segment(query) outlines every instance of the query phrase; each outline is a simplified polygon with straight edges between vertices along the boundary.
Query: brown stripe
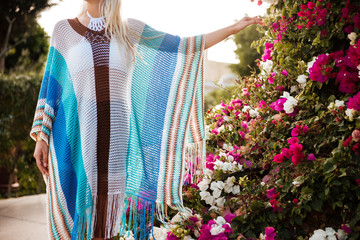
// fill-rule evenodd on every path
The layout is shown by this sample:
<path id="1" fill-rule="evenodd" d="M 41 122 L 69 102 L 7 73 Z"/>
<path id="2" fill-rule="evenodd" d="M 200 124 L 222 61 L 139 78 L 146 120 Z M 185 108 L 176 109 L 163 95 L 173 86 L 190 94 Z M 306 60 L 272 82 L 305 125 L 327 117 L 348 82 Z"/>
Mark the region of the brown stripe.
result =
<path id="1" fill-rule="evenodd" d="M 166 184 L 168 187 L 165 186 L 165 200 L 168 199 L 170 200 L 170 205 L 173 205 L 171 194 L 172 190 L 172 182 L 174 167 L 171 163 L 175 160 L 169 158 L 170 153 L 172 158 L 176 151 L 176 144 L 171 144 L 172 141 L 176 141 L 178 133 L 178 126 L 174 126 L 174 120 L 178 123 L 181 116 L 181 114 L 177 115 L 179 116 L 172 115 L 171 126 L 170 130 L 168 146 L 167 151 L 167 158 L 166 165 L 170 168 L 166 171 L 165 178 Z M 184 91 L 186 91 L 186 87 L 189 79 L 188 76 L 191 69 L 191 65 L 194 55 L 190 54 L 193 46 L 194 48 L 194 44 L 191 44 L 191 40 L 194 38 L 188 38 L 187 41 L 186 52 L 189 57 L 186 57 L 185 65 L 183 73 L 179 83 L 180 87 L 179 87 L 175 98 L 180 100 L 176 101 L 174 106 L 175 112 L 178 107 L 179 103 L 182 110 L 184 103 L 183 99 L 185 98 Z M 175 146 L 171 149 L 170 144 Z"/>
<path id="2" fill-rule="evenodd" d="M 110 142 L 110 100 L 109 77 L 109 61 L 110 39 L 105 36 L 105 30 L 99 31 L 93 31 L 81 24 L 77 17 L 73 19 L 67 19 L 73 29 L 88 40 L 91 46 L 92 50 L 94 65 L 95 84 L 97 108 L 97 172 L 98 176 L 97 183 L 96 218 L 94 229 L 94 237 L 99 238 L 105 238 L 105 230 L 107 218 L 108 192 L 108 165 Z"/>
<path id="3" fill-rule="evenodd" d="M 90 41 L 93 53 L 94 61 L 95 84 L 97 107 L 97 167 L 98 175 L 97 186 L 96 217 L 96 221 L 94 233 L 94 236 L 104 238 L 105 236 L 105 230 L 107 218 L 108 192 L 108 165 L 110 142 L 110 100 L 109 77 L 109 53 L 110 47 L 109 40 L 102 42 L 106 39 L 100 39 L 101 42 L 95 41 Z"/>

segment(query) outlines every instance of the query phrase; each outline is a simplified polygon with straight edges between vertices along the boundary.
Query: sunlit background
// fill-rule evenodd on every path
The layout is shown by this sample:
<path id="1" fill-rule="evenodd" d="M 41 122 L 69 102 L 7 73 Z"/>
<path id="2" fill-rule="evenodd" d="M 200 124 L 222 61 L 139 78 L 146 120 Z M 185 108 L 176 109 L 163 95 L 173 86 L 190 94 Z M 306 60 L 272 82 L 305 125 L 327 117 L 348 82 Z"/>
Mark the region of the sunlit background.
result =
<path id="1" fill-rule="evenodd" d="M 154 0 L 123 0 L 123 14 L 129 18 L 135 18 L 143 21 L 155 28 L 173 34 L 181 36 L 190 36 L 210 32 L 229 25 L 242 18 L 247 14 L 250 16 L 264 15 L 267 4 L 260 6 L 249 0 Z M 50 35 L 56 22 L 65 18 L 74 18 L 80 10 L 83 0 L 53 0 L 53 2 L 59 4 L 43 12 L 39 20 L 40 25 L 45 28 L 45 31 Z M 238 62 L 234 53 L 236 47 L 234 42 L 230 40 L 221 42 L 208 50 L 208 59 L 219 62 L 234 63 Z"/>

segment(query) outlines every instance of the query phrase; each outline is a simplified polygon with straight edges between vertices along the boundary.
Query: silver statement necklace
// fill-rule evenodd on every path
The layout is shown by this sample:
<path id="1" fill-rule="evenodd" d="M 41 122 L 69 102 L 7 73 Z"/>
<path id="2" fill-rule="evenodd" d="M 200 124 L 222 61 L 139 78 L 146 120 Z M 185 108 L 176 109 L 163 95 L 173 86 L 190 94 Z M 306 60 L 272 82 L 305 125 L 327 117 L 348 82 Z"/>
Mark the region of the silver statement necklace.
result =
<path id="1" fill-rule="evenodd" d="M 89 22 L 88 28 L 95 31 L 100 31 L 104 29 L 106 25 L 105 24 L 105 18 L 104 16 L 96 18 L 94 18 L 90 15 L 88 11 L 86 11 L 87 14 L 90 19 L 90 24 Z"/>

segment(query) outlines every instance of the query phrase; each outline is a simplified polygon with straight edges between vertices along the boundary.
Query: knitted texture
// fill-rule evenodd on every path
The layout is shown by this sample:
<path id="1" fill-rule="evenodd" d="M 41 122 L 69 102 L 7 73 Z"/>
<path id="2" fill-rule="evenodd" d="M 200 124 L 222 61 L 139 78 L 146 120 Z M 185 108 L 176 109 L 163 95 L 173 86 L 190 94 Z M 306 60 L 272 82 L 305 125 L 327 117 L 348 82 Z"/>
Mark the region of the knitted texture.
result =
<path id="1" fill-rule="evenodd" d="M 135 61 L 131 61 L 125 52 L 125 48 L 114 39 L 108 38 L 104 30 L 96 31 L 88 28 L 76 18 L 58 21 L 52 34 L 49 52 L 30 136 L 35 140 L 40 130 L 40 136 L 49 146 L 49 176 L 45 177 L 47 197 L 47 212 L 49 239 L 90 239 L 94 237 L 110 238 L 129 230 L 133 231 L 136 239 L 148 239 L 155 216 L 166 224 L 165 215 L 167 205 L 182 211 L 188 210 L 182 204 L 182 187 L 185 175 L 196 176 L 205 162 L 205 138 L 203 113 L 204 101 L 203 96 L 204 35 L 189 37 L 179 37 L 156 30 L 140 21 L 133 19 L 128 20 L 137 53 Z"/>

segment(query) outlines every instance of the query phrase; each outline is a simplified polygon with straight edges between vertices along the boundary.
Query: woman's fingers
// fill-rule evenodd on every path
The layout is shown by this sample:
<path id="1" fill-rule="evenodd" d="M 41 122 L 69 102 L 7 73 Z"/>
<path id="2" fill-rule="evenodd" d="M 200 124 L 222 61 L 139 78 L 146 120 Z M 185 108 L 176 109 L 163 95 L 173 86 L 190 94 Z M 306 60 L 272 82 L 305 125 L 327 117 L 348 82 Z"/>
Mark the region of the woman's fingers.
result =
<path id="1" fill-rule="evenodd" d="M 44 169 L 47 175 L 48 173 L 48 148 L 46 147 L 47 148 L 43 148 L 43 157 L 42 161 Z"/>
<path id="2" fill-rule="evenodd" d="M 33 155 L 36 160 L 36 163 L 39 169 L 43 175 L 49 174 L 48 173 L 48 147 L 46 143 L 42 141 L 40 141 L 36 143 L 35 152 L 34 150 L 34 155 Z"/>

